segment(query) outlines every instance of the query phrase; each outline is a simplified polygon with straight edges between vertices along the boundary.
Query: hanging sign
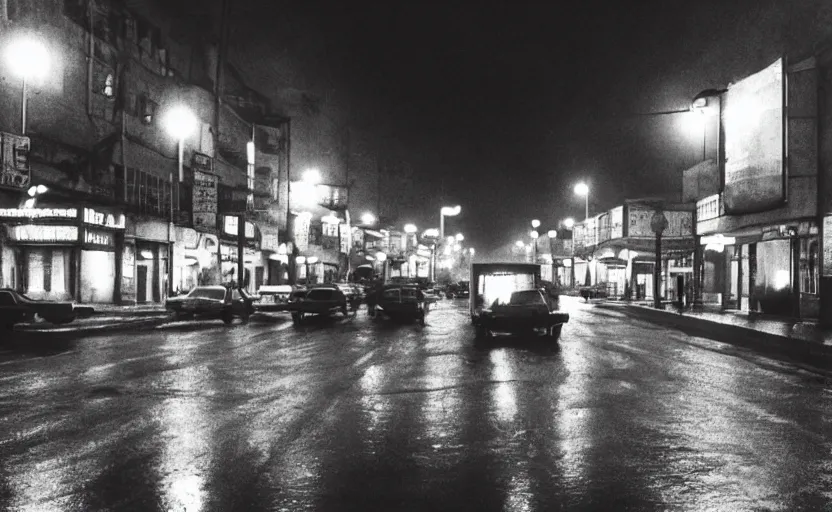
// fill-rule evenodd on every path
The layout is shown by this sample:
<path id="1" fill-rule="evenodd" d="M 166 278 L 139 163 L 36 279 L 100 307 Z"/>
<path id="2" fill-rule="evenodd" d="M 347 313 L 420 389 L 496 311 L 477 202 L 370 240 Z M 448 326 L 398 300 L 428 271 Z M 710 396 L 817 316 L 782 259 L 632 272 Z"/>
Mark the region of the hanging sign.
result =
<path id="1" fill-rule="evenodd" d="M 29 187 L 31 180 L 29 161 L 30 141 L 29 137 L 5 133 L 0 133 L 0 186 L 11 187 L 21 189 Z"/>
<path id="2" fill-rule="evenodd" d="M 108 231 L 93 229 L 86 229 L 84 233 L 84 245 L 86 247 L 98 250 L 113 250 L 115 247 L 115 242 L 113 233 Z"/>
<path id="3" fill-rule="evenodd" d="M 215 175 L 195 169 L 192 193 L 192 203 L 193 221 L 195 229 L 201 229 L 212 230 L 216 229 L 217 208 L 218 200 L 218 179 Z"/>
<path id="4" fill-rule="evenodd" d="M 78 214 L 77 209 L 73 208 L 0 208 L 0 218 L 7 219 L 76 219 Z"/>

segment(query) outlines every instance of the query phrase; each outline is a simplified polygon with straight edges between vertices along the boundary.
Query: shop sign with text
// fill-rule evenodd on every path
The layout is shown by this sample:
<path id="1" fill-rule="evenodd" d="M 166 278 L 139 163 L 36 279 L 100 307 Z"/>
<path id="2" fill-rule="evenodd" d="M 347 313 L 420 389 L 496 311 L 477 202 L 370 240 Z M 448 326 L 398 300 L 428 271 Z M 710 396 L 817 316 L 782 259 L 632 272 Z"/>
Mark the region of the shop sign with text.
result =
<path id="1" fill-rule="evenodd" d="M 115 245 L 114 237 L 113 233 L 101 230 L 86 229 L 84 235 L 84 245 L 93 248 L 97 249 L 110 250 L 114 249 Z"/>
<path id="2" fill-rule="evenodd" d="M 10 227 L 9 236 L 11 240 L 19 242 L 48 243 L 78 243 L 78 226 L 72 226 L 32 225 L 18 225 Z"/>
<path id="3" fill-rule="evenodd" d="M 198 170 L 194 170 L 194 179 L 192 193 L 192 201 L 193 221 L 195 229 L 201 229 L 214 230 L 216 225 L 218 198 L 218 176 Z"/>
<path id="4" fill-rule="evenodd" d="M 125 229 L 125 216 L 122 214 L 114 214 L 102 212 L 99 212 L 91 208 L 84 208 L 84 221 L 86 224 L 113 229 Z"/>
<path id="5" fill-rule="evenodd" d="M 0 219 L 76 219 L 78 214 L 78 210 L 74 208 L 0 208 Z"/>

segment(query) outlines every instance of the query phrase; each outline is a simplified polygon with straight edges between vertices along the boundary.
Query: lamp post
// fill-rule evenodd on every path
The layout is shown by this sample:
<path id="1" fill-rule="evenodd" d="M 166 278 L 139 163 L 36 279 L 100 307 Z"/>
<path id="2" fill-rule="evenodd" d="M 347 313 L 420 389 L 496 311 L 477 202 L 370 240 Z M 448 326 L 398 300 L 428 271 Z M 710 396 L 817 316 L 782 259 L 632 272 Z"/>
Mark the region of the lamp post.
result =
<path id="1" fill-rule="evenodd" d="M 171 108 L 164 117 L 164 125 L 168 133 L 177 140 L 178 148 L 178 170 L 179 184 L 184 180 L 183 160 L 184 154 L 184 141 L 195 131 L 197 124 L 196 118 L 190 109 L 182 105 Z M 174 195 L 177 195 L 177 208 L 179 201 L 178 195 L 179 189 L 174 184 L 173 169 L 169 172 L 170 196 L 169 202 L 170 214 L 168 229 L 168 241 L 169 245 L 168 260 L 168 293 L 173 294 L 173 244 L 174 206 Z M 240 231 L 245 230 L 243 225 Z"/>
<path id="2" fill-rule="evenodd" d="M 570 261 L 571 261 L 570 272 L 570 286 L 575 287 L 575 244 L 574 233 L 573 229 L 575 222 L 572 217 L 564 219 L 563 224 L 566 229 L 572 232 L 571 252 L 571 256 Z"/>
<path id="3" fill-rule="evenodd" d="M 587 184 L 583 182 L 581 182 L 575 185 L 574 190 L 575 194 L 579 196 L 583 196 L 585 199 L 585 219 L 588 219 L 588 200 L 589 188 Z"/>
<path id="4" fill-rule="evenodd" d="M 7 48 L 6 57 L 7 62 L 12 72 L 22 79 L 21 133 L 25 135 L 27 130 L 28 83 L 32 80 L 45 78 L 49 69 L 49 55 L 44 43 L 32 37 L 22 37 L 11 42 Z"/>
<path id="5" fill-rule="evenodd" d="M 532 238 L 532 263 L 537 263 L 537 241 L 539 237 L 539 232 L 533 229 L 530 233 L 530 237 Z"/>
<path id="6" fill-rule="evenodd" d="M 550 248 L 550 253 L 552 257 L 552 278 L 554 283 L 557 283 L 556 268 L 555 260 L 554 255 L 554 246 L 553 242 L 557 237 L 557 231 L 553 229 L 547 232 L 547 236 L 549 240 Z"/>
<path id="7" fill-rule="evenodd" d="M 454 216 L 458 215 L 461 211 L 461 205 L 457 205 L 453 207 L 444 206 L 440 210 L 440 224 L 439 235 L 441 239 L 444 239 L 444 218 L 447 216 Z"/>

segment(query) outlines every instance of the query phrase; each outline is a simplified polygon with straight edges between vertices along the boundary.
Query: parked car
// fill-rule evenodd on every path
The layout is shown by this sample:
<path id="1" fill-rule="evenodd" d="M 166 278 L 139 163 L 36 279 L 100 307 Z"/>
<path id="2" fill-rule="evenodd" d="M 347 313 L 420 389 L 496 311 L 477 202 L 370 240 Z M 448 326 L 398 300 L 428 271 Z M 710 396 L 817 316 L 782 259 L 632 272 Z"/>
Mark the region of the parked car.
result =
<path id="1" fill-rule="evenodd" d="M 350 311 L 356 311 L 358 310 L 363 299 L 363 290 L 359 287 L 351 283 L 337 283 L 336 285 L 338 289 L 342 291 L 347 298 L 348 305 Z"/>
<path id="2" fill-rule="evenodd" d="M 424 325 L 426 317 L 429 311 L 429 305 L 437 300 L 424 294 L 418 286 L 412 285 L 394 285 L 387 285 L 381 290 L 370 314 L 378 319 L 382 316 L 401 321 L 408 320 L 415 320 Z"/>
<path id="3" fill-rule="evenodd" d="M 450 299 L 457 298 L 470 298 L 470 281 L 459 281 L 461 282 L 451 284 L 447 287 L 446 292 L 446 297 Z"/>
<path id="4" fill-rule="evenodd" d="M 271 312 L 288 311 L 289 300 L 292 294 L 297 288 L 290 285 L 264 285 L 259 288 L 257 296 L 255 298 L 254 307 L 255 311 Z"/>
<path id="5" fill-rule="evenodd" d="M 11 330 L 16 323 L 33 322 L 40 318 L 47 322 L 55 324 L 64 324 L 72 322 L 76 319 L 91 316 L 95 310 L 89 306 L 78 306 L 71 302 L 40 300 L 33 299 L 12 289 L 4 288 L 0 290 L 0 329 Z"/>
<path id="6" fill-rule="evenodd" d="M 226 324 L 232 324 L 234 317 L 240 318 L 243 323 L 247 323 L 251 314 L 254 313 L 254 298 L 243 289 L 239 287 L 218 286 L 199 286 L 190 291 L 187 295 L 169 298 L 165 304 L 167 310 L 173 312 L 176 319 L 183 319 L 199 317 L 220 319 Z"/>
<path id="7" fill-rule="evenodd" d="M 584 286 L 580 287 L 579 292 L 581 296 L 587 301 L 591 299 L 603 298 L 607 298 L 607 287 L 606 283 L 599 283 L 599 284 L 588 286 Z"/>
<path id="8" fill-rule="evenodd" d="M 293 322 L 297 324 L 302 323 L 308 316 L 320 316 L 329 317 L 336 314 L 348 315 L 348 301 L 347 296 L 336 286 L 330 285 L 311 288 L 304 292 L 296 292 L 290 301 L 289 306 L 292 316 Z"/>

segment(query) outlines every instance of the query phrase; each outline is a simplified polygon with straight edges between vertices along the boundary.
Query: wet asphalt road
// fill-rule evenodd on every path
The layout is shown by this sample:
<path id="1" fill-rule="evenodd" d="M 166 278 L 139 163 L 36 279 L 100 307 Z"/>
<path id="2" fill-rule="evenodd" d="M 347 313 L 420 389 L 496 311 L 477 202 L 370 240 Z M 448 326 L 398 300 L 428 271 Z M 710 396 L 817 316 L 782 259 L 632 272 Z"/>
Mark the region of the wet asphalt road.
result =
<path id="1" fill-rule="evenodd" d="M 363 309 L 356 318 L 295 328 L 283 317 L 226 327 L 219 323 L 179 324 L 140 333 L 72 340 L 23 340 L 0 353 L 0 510 L 245 510 L 524 511 L 547 510 L 832 510 L 832 381 L 828 377 L 707 340 L 664 329 L 566 298 L 563 302 L 572 315 L 559 345 L 528 342 L 475 345 L 464 302 L 442 301 L 429 317 L 427 327 L 370 322 Z"/>

